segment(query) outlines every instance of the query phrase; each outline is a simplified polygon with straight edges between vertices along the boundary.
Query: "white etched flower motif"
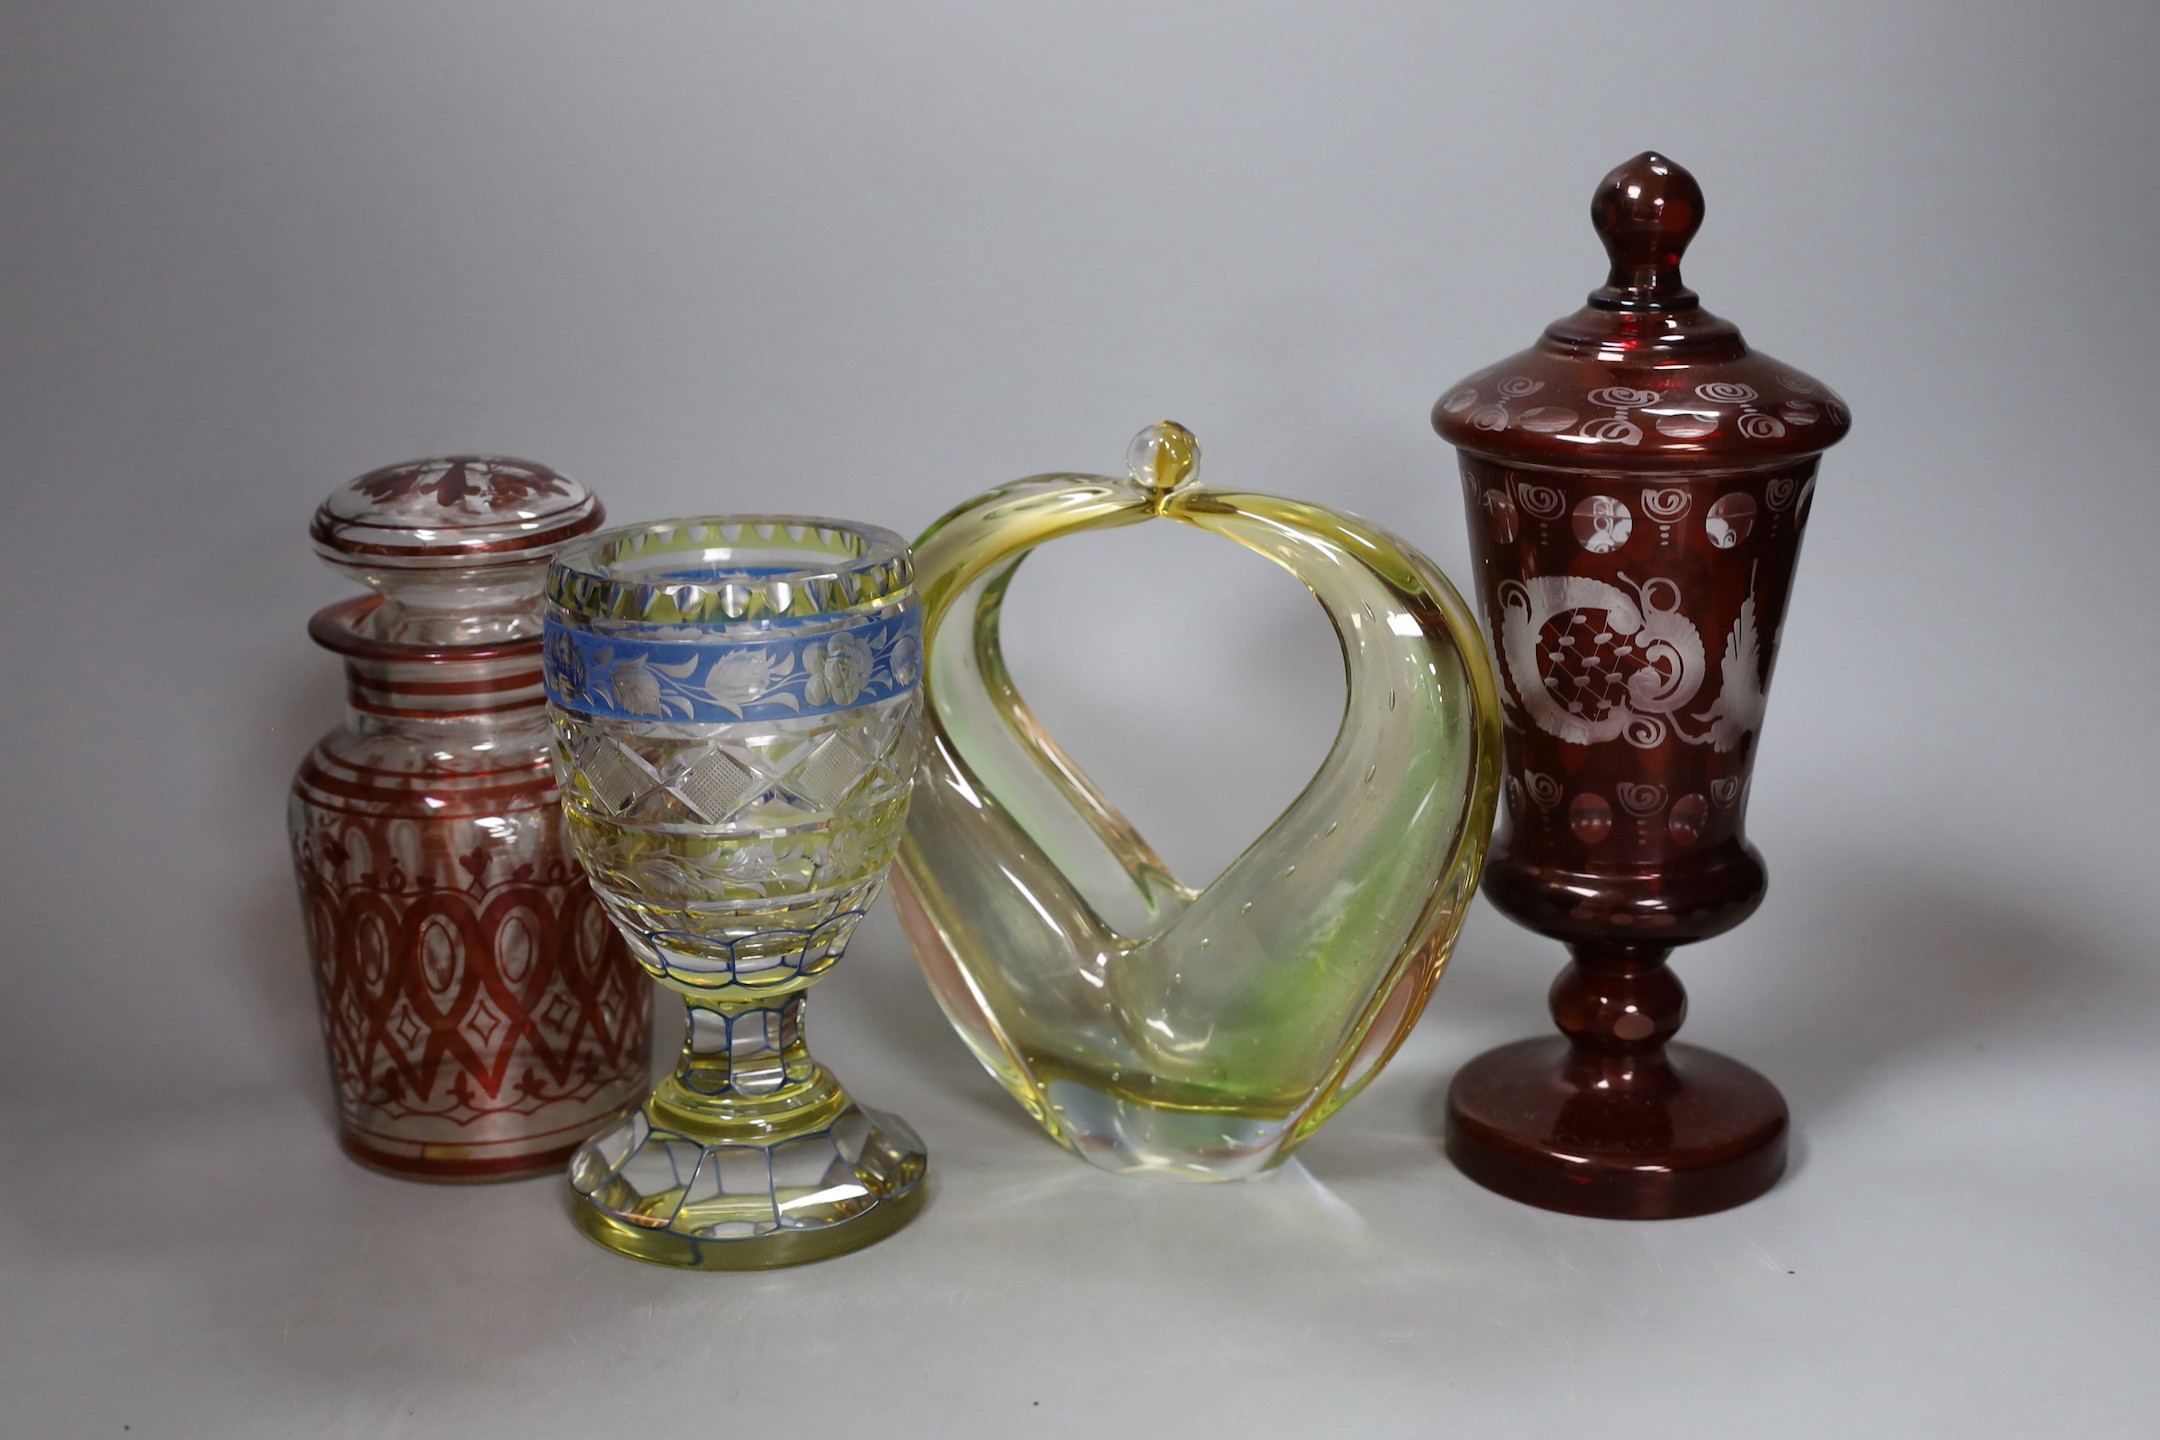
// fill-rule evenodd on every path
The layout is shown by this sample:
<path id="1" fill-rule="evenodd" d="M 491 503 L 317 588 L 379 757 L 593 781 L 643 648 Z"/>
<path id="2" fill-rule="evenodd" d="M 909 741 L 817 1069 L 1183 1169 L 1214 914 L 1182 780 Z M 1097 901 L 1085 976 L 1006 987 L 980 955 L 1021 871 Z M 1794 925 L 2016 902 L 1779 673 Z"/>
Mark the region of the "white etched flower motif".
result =
<path id="1" fill-rule="evenodd" d="M 830 834 L 825 852 L 826 872 L 830 883 L 856 878 L 866 867 L 871 837 L 868 827 L 859 823 L 838 825 Z"/>
<path id="2" fill-rule="evenodd" d="M 621 709 L 637 714 L 660 715 L 664 709 L 659 679 L 642 659 L 633 659 L 615 663 L 609 670 L 609 684 Z"/>
<path id="3" fill-rule="evenodd" d="M 585 660 L 568 631 L 556 630 L 547 637 L 546 666 L 557 692 L 573 700 L 585 691 L 588 681 Z"/>
<path id="4" fill-rule="evenodd" d="M 771 687 L 772 653 L 764 647 L 747 647 L 728 652 L 713 663 L 707 676 L 704 688 L 713 701 L 724 707 L 737 710 L 763 697 Z"/>
<path id="5" fill-rule="evenodd" d="M 858 633 L 840 633 L 828 642 L 819 670 L 835 704 L 849 705 L 860 695 L 868 681 L 873 663 L 869 645 Z"/>
<path id="6" fill-rule="evenodd" d="M 744 845 L 727 858 L 722 867 L 723 874 L 729 879 L 743 883 L 755 883 L 771 877 L 778 868 L 779 858 L 771 841 L 754 841 Z"/>
<path id="7" fill-rule="evenodd" d="M 890 651 L 888 663 L 892 679 L 896 685 L 902 688 L 913 685 L 919 676 L 921 656 L 919 642 L 912 633 L 903 633 L 894 643 Z"/>

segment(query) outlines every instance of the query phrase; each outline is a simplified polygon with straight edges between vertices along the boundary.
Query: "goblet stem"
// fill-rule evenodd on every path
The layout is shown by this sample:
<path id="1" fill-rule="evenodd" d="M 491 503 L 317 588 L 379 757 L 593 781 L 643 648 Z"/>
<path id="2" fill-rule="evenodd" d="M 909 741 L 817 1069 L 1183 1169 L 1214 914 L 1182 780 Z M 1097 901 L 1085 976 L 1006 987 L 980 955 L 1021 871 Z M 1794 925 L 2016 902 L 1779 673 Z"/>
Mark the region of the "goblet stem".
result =
<path id="1" fill-rule="evenodd" d="M 1556 977 L 1548 999 L 1553 1019 L 1569 1041 L 1568 1074 L 1569 1082 L 1607 1092 L 1658 1088 L 1672 1083 L 1665 1047 L 1684 1021 L 1687 994 L 1666 963 L 1672 947 L 1612 942 L 1579 942 L 1570 947 L 1573 962 Z"/>
<path id="2" fill-rule="evenodd" d="M 810 1056 L 803 1030 L 807 993 L 800 991 L 749 1003 L 727 1003 L 686 995 L 687 1025 L 682 1050 L 670 1080 L 683 1105 L 717 1121 L 758 1112 L 762 1102 L 782 1097 L 791 1104 L 800 1103 L 800 1091 L 822 1073 Z"/>
<path id="3" fill-rule="evenodd" d="M 804 1033 L 805 991 L 729 1003 L 687 995 L 688 1028 L 677 1065 L 637 1113 L 582 1148 L 571 1167 L 572 1216 L 588 1235 L 612 1249 L 658 1263 L 691 1268 L 763 1268 L 821 1258 L 865 1245 L 900 1225 L 920 1202 L 925 1163 L 922 1144 L 901 1120 L 856 1106 L 835 1077 L 810 1056 Z"/>
<path id="4" fill-rule="evenodd" d="M 1670 1218 L 1724 1209 L 1762 1194 L 1783 1172 L 1788 1112 L 1776 1089 L 1752 1070 L 1713 1052 L 1672 1041 L 1687 1013 L 1685 990 L 1666 964 L 1671 947 L 1630 942 L 1578 941 L 1570 944 L 1572 961 L 1550 989 L 1550 1010 L 1563 1036 L 1522 1041 L 1488 1052 L 1465 1065 L 1449 1089 L 1447 1137 L 1448 1153 L 1471 1179 L 1518 1200 L 1551 1209 L 1612 1218 Z"/>

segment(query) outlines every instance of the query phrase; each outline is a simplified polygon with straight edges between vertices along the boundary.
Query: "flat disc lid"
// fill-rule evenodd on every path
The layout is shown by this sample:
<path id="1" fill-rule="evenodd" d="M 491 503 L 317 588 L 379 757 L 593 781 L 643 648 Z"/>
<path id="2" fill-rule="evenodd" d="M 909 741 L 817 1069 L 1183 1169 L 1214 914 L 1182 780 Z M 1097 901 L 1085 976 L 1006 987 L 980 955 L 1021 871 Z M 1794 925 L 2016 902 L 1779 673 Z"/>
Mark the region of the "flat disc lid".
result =
<path id="1" fill-rule="evenodd" d="M 316 511 L 310 533 L 319 554 L 334 564 L 371 570 L 469 568 L 524 562 L 547 555 L 568 540 L 597 528 L 604 519 L 599 502 L 581 483 L 545 465 L 512 457 L 463 455 L 409 461 L 373 471 L 337 488 Z"/>

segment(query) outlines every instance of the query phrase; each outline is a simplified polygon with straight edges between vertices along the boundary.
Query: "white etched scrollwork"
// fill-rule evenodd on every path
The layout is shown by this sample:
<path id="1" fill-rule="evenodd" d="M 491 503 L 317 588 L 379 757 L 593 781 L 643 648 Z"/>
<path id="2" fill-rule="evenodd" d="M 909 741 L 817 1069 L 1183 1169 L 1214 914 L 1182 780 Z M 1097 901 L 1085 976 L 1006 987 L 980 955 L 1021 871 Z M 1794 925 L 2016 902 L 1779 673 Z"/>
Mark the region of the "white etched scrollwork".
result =
<path id="1" fill-rule="evenodd" d="M 1685 517 L 1691 507 L 1691 497 L 1685 487 L 1644 487 L 1640 493 L 1640 501 L 1645 514 L 1660 525 L 1669 525 Z"/>
<path id="2" fill-rule="evenodd" d="M 1757 412 L 1751 412 L 1742 415 L 1735 424 L 1743 436 L 1753 439 L 1774 439 L 1785 435 L 1785 424 L 1772 416 Z"/>
<path id="3" fill-rule="evenodd" d="M 1695 393 L 1702 399 L 1713 404 L 1744 404 L 1758 399 L 1758 392 L 1752 387 L 1738 382 L 1706 382 L 1695 387 Z"/>
<path id="4" fill-rule="evenodd" d="M 1639 425 L 1621 415 L 1613 415 L 1588 422 L 1583 426 L 1582 435 L 1595 440 L 1633 446 L 1640 443 L 1643 433 Z"/>
<path id="5" fill-rule="evenodd" d="M 1623 737 L 1641 749 L 1659 745 L 1671 730 L 1666 718 L 1693 699 L 1705 678 L 1704 646 L 1695 625 L 1679 612 L 1680 590 L 1669 579 L 1652 579 L 1631 594 L 1615 585 L 1575 575 L 1504 582 L 1498 589 L 1499 639 L 1507 676 L 1521 704 L 1539 728 L 1569 744 L 1596 744 Z M 1554 620 L 1565 620 L 1549 638 L 1545 629 Z"/>
<path id="6" fill-rule="evenodd" d="M 1514 487 L 1517 504 L 1521 512 L 1539 520 L 1557 519 L 1566 509 L 1565 495 L 1557 488 L 1517 480 Z"/>

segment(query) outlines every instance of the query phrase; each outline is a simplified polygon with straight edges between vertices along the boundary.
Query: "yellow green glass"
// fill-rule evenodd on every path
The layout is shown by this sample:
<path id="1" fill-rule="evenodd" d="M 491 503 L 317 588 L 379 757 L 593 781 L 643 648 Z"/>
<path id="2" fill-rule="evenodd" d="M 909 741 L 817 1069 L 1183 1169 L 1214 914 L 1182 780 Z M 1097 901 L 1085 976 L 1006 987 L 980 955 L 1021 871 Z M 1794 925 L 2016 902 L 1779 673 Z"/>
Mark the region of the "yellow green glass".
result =
<path id="1" fill-rule="evenodd" d="M 857 1104 L 808 1050 L 803 1027 L 806 991 L 833 966 L 886 880 L 918 762 L 920 617 L 906 545 L 889 530 L 805 517 L 751 516 L 689 519 L 601 533 L 565 547 L 549 569 L 545 671 L 568 834 L 595 892 L 641 965 L 687 1003 L 682 1057 L 640 1109 L 581 1147 L 569 1166 L 571 1216 L 587 1235 L 615 1251 L 657 1263 L 699 1269 L 767 1268 L 835 1255 L 883 1238 L 919 1207 L 928 1163 L 922 1143 L 899 1118 Z"/>
<path id="2" fill-rule="evenodd" d="M 1044 474 L 988 491 L 938 520 L 914 547 L 925 626 L 925 752 L 900 856 L 895 901 L 934 992 L 963 1040 L 1054 1140 L 1106 1170 L 1236 1179 L 1274 1166 L 1376 1075 L 1415 1023 L 1444 967 L 1477 883 L 1493 817 L 1501 764 L 1500 713 L 1489 657 L 1472 613 L 1433 562 L 1377 526 L 1322 505 L 1198 484 L 1199 444 L 1183 427 L 1163 423 L 1132 442 L 1126 477 Z M 1156 520 L 1187 524 L 1242 544 L 1297 576 L 1321 603 L 1341 643 L 1348 686 L 1343 721 L 1325 762 L 1290 807 L 1208 887 L 1189 889 L 1043 730 L 1013 685 L 998 639 L 1000 607 L 1018 566 L 1034 548 L 1066 536 Z"/>

